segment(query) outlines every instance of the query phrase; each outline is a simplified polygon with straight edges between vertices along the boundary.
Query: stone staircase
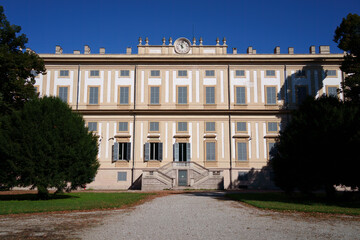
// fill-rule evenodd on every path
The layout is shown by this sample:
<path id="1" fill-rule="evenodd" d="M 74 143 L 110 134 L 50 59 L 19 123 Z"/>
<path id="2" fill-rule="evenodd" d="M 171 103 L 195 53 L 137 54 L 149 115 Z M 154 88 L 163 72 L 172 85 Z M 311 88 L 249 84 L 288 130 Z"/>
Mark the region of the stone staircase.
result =
<path id="1" fill-rule="evenodd" d="M 223 189 L 223 171 L 215 171 L 204 167 L 197 163 L 193 162 L 170 162 L 159 168 L 155 170 L 144 170 L 142 177 L 142 190 L 153 190 L 176 189 Z M 188 173 L 187 186 L 178 186 L 178 170 L 187 170 Z"/>

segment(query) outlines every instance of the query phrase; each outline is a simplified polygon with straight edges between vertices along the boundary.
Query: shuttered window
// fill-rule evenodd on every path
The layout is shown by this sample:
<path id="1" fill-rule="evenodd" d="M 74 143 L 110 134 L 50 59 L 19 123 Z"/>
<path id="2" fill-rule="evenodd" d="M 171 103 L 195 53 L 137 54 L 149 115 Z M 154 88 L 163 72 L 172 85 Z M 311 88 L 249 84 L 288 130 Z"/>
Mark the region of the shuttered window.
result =
<path id="1" fill-rule="evenodd" d="M 246 122 L 237 122 L 236 129 L 237 132 L 246 132 Z"/>
<path id="2" fill-rule="evenodd" d="M 268 122 L 268 132 L 277 132 L 278 130 L 278 123 L 276 122 Z"/>
<path id="3" fill-rule="evenodd" d="M 238 142 L 237 145 L 237 149 L 238 153 L 237 160 L 241 161 L 245 161 L 248 160 L 247 157 L 247 143 L 245 142 Z"/>
<path id="4" fill-rule="evenodd" d="M 125 76 L 129 76 L 129 70 L 120 70 L 120 76 L 124 77 Z"/>
<path id="5" fill-rule="evenodd" d="M 245 97 L 245 87 L 236 87 L 236 104 L 246 104 Z"/>
<path id="6" fill-rule="evenodd" d="M 69 76 L 69 71 L 67 70 L 60 70 L 60 76 L 62 77 Z"/>
<path id="7" fill-rule="evenodd" d="M 129 87 L 120 87 L 120 104 L 124 104 L 125 105 L 129 104 Z"/>
<path id="8" fill-rule="evenodd" d="M 91 131 L 96 132 L 97 130 L 97 122 L 88 122 L 88 130 Z"/>
<path id="9" fill-rule="evenodd" d="M 266 104 L 270 104 L 272 105 L 276 104 L 276 87 L 266 87 Z"/>
<path id="10" fill-rule="evenodd" d="M 100 88 L 96 87 L 89 87 L 89 104 L 98 104 L 98 95 L 99 91 L 97 90 Z"/>
<path id="11" fill-rule="evenodd" d="M 129 142 L 125 143 L 119 142 L 115 142 L 113 146 L 113 160 L 114 162 L 120 160 L 125 160 L 129 161 L 131 158 L 131 143 Z"/>
<path id="12" fill-rule="evenodd" d="M 215 132 L 215 122 L 206 122 L 206 132 Z"/>
<path id="13" fill-rule="evenodd" d="M 158 132 L 159 130 L 159 122 L 150 122 L 150 132 Z"/>
<path id="14" fill-rule="evenodd" d="M 206 142 L 206 160 L 209 161 L 215 161 L 216 159 L 216 155 L 215 142 Z"/>
<path id="15" fill-rule="evenodd" d="M 163 151 L 163 143 L 159 142 L 160 143 L 145 143 L 144 148 L 144 157 L 145 161 L 153 160 L 157 160 L 162 161 L 163 157 L 162 153 Z"/>
<path id="16" fill-rule="evenodd" d="M 62 101 L 67 102 L 68 100 L 68 87 L 59 87 L 59 97 Z"/>
<path id="17" fill-rule="evenodd" d="M 128 130 L 128 122 L 119 122 L 118 125 L 118 131 L 121 132 L 127 132 Z"/>
<path id="18" fill-rule="evenodd" d="M 215 87 L 206 87 L 206 104 L 215 104 Z"/>
<path id="19" fill-rule="evenodd" d="M 187 104 L 187 88 L 186 86 L 184 87 L 178 87 L 178 104 Z"/>
<path id="20" fill-rule="evenodd" d="M 160 88 L 158 87 L 150 87 L 150 104 L 159 104 L 159 92 Z"/>

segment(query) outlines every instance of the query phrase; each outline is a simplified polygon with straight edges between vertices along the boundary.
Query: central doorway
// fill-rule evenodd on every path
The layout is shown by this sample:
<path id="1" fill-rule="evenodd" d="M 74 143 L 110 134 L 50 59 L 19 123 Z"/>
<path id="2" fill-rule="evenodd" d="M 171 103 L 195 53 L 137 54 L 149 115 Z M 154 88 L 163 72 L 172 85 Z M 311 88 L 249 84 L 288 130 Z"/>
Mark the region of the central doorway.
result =
<path id="1" fill-rule="evenodd" d="M 187 186 L 188 184 L 188 171 L 186 170 L 178 170 L 178 186 Z"/>

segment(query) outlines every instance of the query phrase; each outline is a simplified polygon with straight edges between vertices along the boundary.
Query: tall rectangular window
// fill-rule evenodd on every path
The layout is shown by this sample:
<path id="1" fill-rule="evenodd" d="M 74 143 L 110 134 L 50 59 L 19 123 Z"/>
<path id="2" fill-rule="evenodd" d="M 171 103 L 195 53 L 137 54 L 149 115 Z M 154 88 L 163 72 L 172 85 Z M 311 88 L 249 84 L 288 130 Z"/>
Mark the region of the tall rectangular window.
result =
<path id="1" fill-rule="evenodd" d="M 178 132 L 186 132 L 187 130 L 187 122 L 178 122 Z"/>
<path id="2" fill-rule="evenodd" d="M 65 102 L 68 102 L 68 87 L 59 87 L 58 91 L 60 92 L 58 94 L 60 99 Z"/>
<path id="3" fill-rule="evenodd" d="M 216 159 L 216 155 L 215 142 L 206 142 L 206 160 L 209 161 L 215 161 Z"/>
<path id="4" fill-rule="evenodd" d="M 305 100 L 308 94 L 307 93 L 307 87 L 305 86 L 296 86 L 296 91 L 297 103 L 300 104 Z"/>
<path id="5" fill-rule="evenodd" d="M 129 142 L 114 142 L 113 149 L 113 159 L 112 157 L 113 162 L 120 160 L 130 160 L 131 158 L 131 143 Z"/>
<path id="6" fill-rule="evenodd" d="M 245 87 L 236 87 L 236 104 L 246 104 L 245 95 L 246 95 L 245 91 Z"/>
<path id="7" fill-rule="evenodd" d="M 160 88 L 158 87 L 150 87 L 150 104 L 159 104 L 159 92 Z"/>
<path id="8" fill-rule="evenodd" d="M 215 132 L 215 122 L 206 122 L 206 132 Z"/>
<path id="9" fill-rule="evenodd" d="M 245 71 L 243 70 L 236 70 L 235 72 L 235 76 L 240 77 L 244 77 L 245 75 Z"/>
<path id="10" fill-rule="evenodd" d="M 60 76 L 62 77 L 69 76 L 69 71 L 67 70 L 60 70 Z"/>
<path id="11" fill-rule="evenodd" d="M 187 70 L 179 70 L 178 72 L 178 76 L 181 77 L 186 77 L 187 75 Z"/>
<path id="12" fill-rule="evenodd" d="M 90 76 L 99 76 L 99 70 L 91 70 L 90 72 Z"/>
<path id="13" fill-rule="evenodd" d="M 125 76 L 129 76 L 129 70 L 120 70 L 120 76 L 125 77 Z"/>
<path id="14" fill-rule="evenodd" d="M 183 87 L 178 87 L 178 104 L 185 104 L 189 103 L 187 101 L 187 86 Z"/>
<path id="15" fill-rule="evenodd" d="M 213 70 L 206 70 L 205 72 L 205 76 L 210 77 L 211 76 L 215 76 L 215 71 Z"/>
<path id="16" fill-rule="evenodd" d="M 268 132 L 278 132 L 278 123 L 276 122 L 268 122 Z"/>
<path id="17" fill-rule="evenodd" d="M 99 91 L 99 87 L 89 87 L 89 104 L 96 104 L 94 105 L 98 104 L 98 97 Z"/>
<path id="18" fill-rule="evenodd" d="M 215 87 L 206 87 L 206 104 L 215 104 Z"/>
<path id="19" fill-rule="evenodd" d="M 150 74 L 152 77 L 156 77 L 160 76 L 160 70 L 151 70 Z"/>
<path id="20" fill-rule="evenodd" d="M 97 122 L 88 122 L 88 130 L 94 132 L 98 131 L 97 130 Z"/>
<path id="21" fill-rule="evenodd" d="M 119 122 L 118 125 L 118 131 L 121 132 L 127 132 L 128 130 L 128 122 Z"/>
<path id="22" fill-rule="evenodd" d="M 336 96 L 338 96 L 337 87 L 329 87 L 328 86 L 327 91 L 328 96 L 338 97 Z"/>
<path id="23" fill-rule="evenodd" d="M 247 143 L 245 142 L 238 142 L 237 145 L 237 160 L 241 161 L 245 161 L 249 160 L 247 158 Z"/>
<path id="24" fill-rule="evenodd" d="M 237 122 L 236 129 L 237 132 L 246 132 L 247 128 L 246 127 L 246 122 Z"/>
<path id="25" fill-rule="evenodd" d="M 272 156 L 271 156 L 274 152 L 274 150 L 275 142 L 268 142 L 268 156 L 269 160 Z"/>
<path id="26" fill-rule="evenodd" d="M 336 70 L 327 70 L 326 73 L 327 76 L 336 76 Z"/>
<path id="27" fill-rule="evenodd" d="M 129 87 L 120 87 L 119 94 L 120 94 L 119 98 L 120 96 L 120 104 L 125 104 L 123 105 L 129 104 Z"/>
<path id="28" fill-rule="evenodd" d="M 266 76 L 269 77 L 275 77 L 275 70 L 266 70 Z"/>
<path id="29" fill-rule="evenodd" d="M 276 103 L 276 87 L 266 87 L 266 104 L 268 104 L 275 105 Z"/>
<path id="30" fill-rule="evenodd" d="M 150 132 L 159 132 L 159 122 L 150 122 Z"/>

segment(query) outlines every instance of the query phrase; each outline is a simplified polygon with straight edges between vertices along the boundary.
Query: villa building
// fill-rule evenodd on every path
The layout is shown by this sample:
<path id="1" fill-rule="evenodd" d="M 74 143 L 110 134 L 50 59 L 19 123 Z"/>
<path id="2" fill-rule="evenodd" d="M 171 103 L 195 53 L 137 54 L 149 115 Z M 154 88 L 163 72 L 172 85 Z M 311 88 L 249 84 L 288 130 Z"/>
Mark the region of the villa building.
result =
<path id="1" fill-rule="evenodd" d="M 259 54 L 250 46 L 245 54 L 238 54 L 235 48 L 229 53 L 225 38 L 220 45 L 218 38 L 215 45 L 203 45 L 203 40 L 180 38 L 173 42 L 171 38 L 159 45 L 150 45 L 147 37 L 144 43 L 140 37 L 136 55 L 131 52 L 131 48 L 127 48 L 125 54 L 106 54 L 104 48 L 100 48 L 99 54 L 91 52 L 89 46 L 85 46 L 84 52 L 76 51 L 71 54 L 63 54 L 61 46 L 56 46 L 56 54 L 39 54 L 45 61 L 47 73 L 36 77 L 36 88 L 40 96 L 49 95 L 58 96 L 83 115 L 89 130 L 98 136 L 99 146 L 98 156 L 100 167 L 94 181 L 87 187 L 95 189 L 119 189 L 140 188 L 144 190 L 156 190 L 181 188 L 210 189 L 237 187 L 271 187 L 271 174 L 266 169 L 270 150 L 290 110 L 295 108 L 307 95 L 318 96 L 323 94 L 343 96 L 338 91 L 345 75 L 339 70 L 344 54 L 331 54 L 328 46 L 320 46 L 317 53 L 315 46 L 311 46 L 308 54 L 295 54 L 293 48 L 288 48 L 288 53 L 280 53 L 280 47 L 276 47 L 273 54 Z"/>

